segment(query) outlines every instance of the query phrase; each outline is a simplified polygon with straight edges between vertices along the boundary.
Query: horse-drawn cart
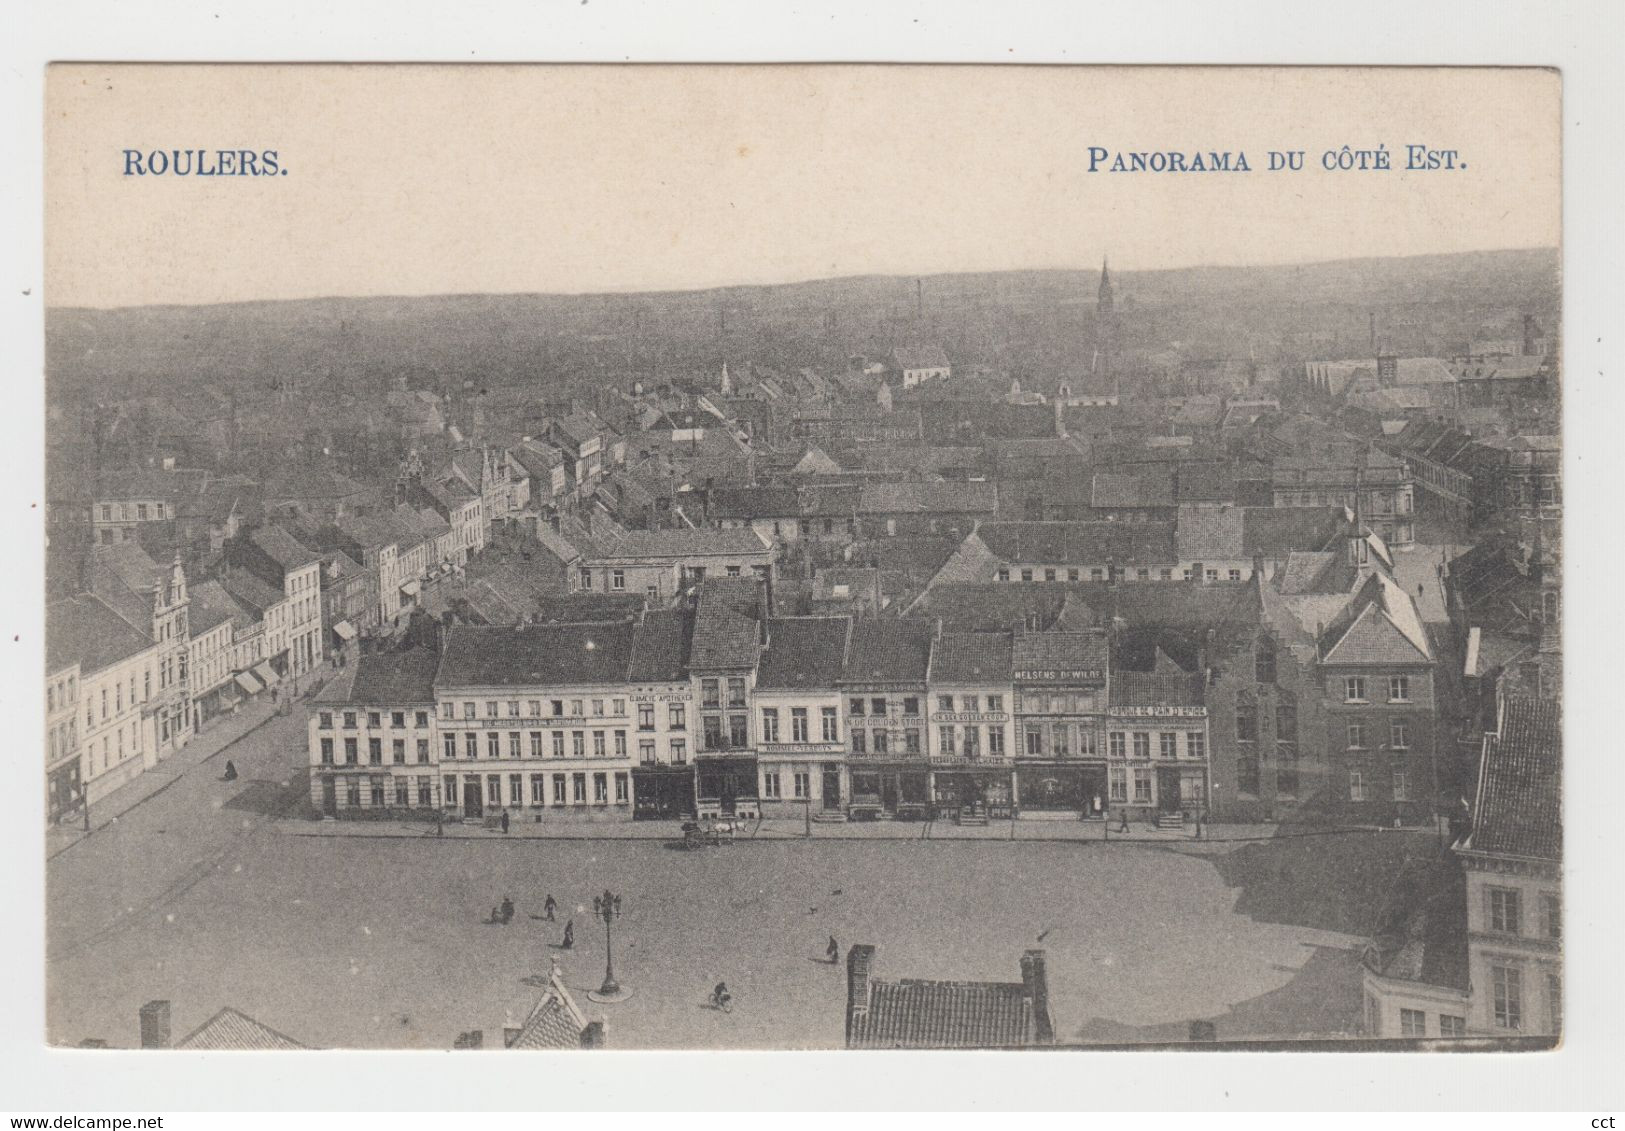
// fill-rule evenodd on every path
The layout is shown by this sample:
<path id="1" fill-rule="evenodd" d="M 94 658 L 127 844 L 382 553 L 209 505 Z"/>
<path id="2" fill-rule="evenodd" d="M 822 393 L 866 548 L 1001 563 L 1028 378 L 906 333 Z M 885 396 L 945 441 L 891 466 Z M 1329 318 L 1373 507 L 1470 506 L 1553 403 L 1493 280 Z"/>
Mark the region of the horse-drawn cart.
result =
<path id="1" fill-rule="evenodd" d="M 726 844 L 734 840 L 737 829 L 736 822 L 723 820 L 706 820 L 704 821 L 686 821 L 681 826 L 684 837 L 684 846 L 689 849 Z"/>

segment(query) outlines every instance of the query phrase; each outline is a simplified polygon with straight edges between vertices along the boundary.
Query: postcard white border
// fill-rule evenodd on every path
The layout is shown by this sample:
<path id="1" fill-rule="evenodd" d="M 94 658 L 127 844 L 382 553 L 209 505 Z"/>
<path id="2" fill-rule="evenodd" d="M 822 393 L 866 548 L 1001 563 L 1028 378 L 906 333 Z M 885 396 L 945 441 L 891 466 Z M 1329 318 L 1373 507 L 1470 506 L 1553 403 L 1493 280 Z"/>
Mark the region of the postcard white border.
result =
<path id="1" fill-rule="evenodd" d="M 25 8 L 2 75 L 13 113 L 0 168 L 11 213 L 3 328 L 13 400 L 3 424 L 11 472 L 2 491 L 16 527 L 1 589 L 8 643 L 0 687 L 14 722 L 5 773 L 16 810 L 4 826 L 9 896 L 0 1104 L 37 1112 L 419 1108 L 464 1095 L 472 1107 L 632 1108 L 1315 1109 L 1618 1109 L 1621 1015 L 1618 806 L 1625 784 L 1603 708 L 1617 696 L 1619 601 L 1609 579 L 1621 528 L 1609 487 L 1621 481 L 1617 380 L 1607 363 L 1621 303 L 1619 12 L 1609 4 L 1502 3 L 1491 6 L 1382 0 L 1312 10 L 1295 2 L 1215 6 L 1192 0 L 1094 6 L 951 1 L 911 4 L 628 3 L 600 0 L 462 5 L 411 0 L 350 5 L 283 0 L 230 3 L 77 0 Z M 322 1054 L 296 1058 L 74 1053 L 44 1050 L 38 759 L 42 485 L 41 140 L 43 69 L 48 60 L 197 61 L 848 61 L 1550 65 L 1564 73 L 1565 277 L 1564 366 L 1567 408 L 1568 808 L 1568 1042 L 1557 1054 L 1509 1056 L 1234 1054 L 599 1054 L 537 1061 L 451 1054 Z"/>

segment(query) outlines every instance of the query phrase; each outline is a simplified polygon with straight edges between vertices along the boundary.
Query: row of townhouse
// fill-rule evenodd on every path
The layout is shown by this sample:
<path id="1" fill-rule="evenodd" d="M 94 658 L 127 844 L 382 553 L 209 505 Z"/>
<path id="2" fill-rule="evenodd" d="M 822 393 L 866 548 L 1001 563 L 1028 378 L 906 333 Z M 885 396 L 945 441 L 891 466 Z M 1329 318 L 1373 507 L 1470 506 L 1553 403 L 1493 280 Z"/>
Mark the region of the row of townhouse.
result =
<path id="1" fill-rule="evenodd" d="M 279 527 L 262 526 L 227 542 L 219 559 L 221 576 L 190 584 L 180 560 L 161 566 L 133 538 L 88 547 L 79 561 L 74 594 L 47 607 L 47 815 L 53 822 L 100 798 L 185 745 L 208 720 L 284 679 L 312 672 L 324 656 L 319 560 Z"/>
<path id="2" fill-rule="evenodd" d="M 1207 722 L 1199 678 L 1112 673 L 1104 632 L 945 634 L 929 623 L 771 615 L 766 587 L 748 577 L 707 580 L 693 606 L 646 611 L 637 621 L 452 628 L 439 655 L 415 652 L 361 656 L 350 678 L 314 706 L 309 725 L 312 803 L 326 815 L 410 809 L 478 820 L 499 813 L 542 820 L 564 812 L 603 810 L 641 818 L 700 816 L 804 816 L 808 818 L 1050 815 L 1104 819 L 1108 810 L 1141 819 L 1178 819 L 1203 812 L 1210 792 Z"/>
<path id="3" fill-rule="evenodd" d="M 992 518 L 998 507 L 998 488 L 991 480 L 959 481 L 839 483 L 812 486 L 721 487 L 710 492 L 709 520 L 723 529 L 748 528 L 778 544 L 806 541 L 845 544 L 860 539 L 905 535 L 968 534 L 978 521 Z"/>
<path id="4" fill-rule="evenodd" d="M 80 591 L 46 606 L 46 810 L 49 821 L 57 822 L 147 769 L 185 744 L 192 735 L 188 642 L 190 598 L 180 562 L 160 567 L 132 540 L 91 547 L 80 565 Z"/>
<path id="5" fill-rule="evenodd" d="M 342 610 L 343 616 L 329 620 L 330 647 L 341 647 L 375 626 L 388 631 L 425 602 L 425 591 L 457 575 L 472 555 L 482 551 L 486 543 L 482 499 L 459 482 L 429 486 L 410 479 L 401 486 L 399 503 L 386 511 L 345 517 L 304 534 L 304 544 L 328 564 L 320 579 L 330 617 Z"/>
<path id="6" fill-rule="evenodd" d="M 1244 581 L 1257 572 L 1270 579 L 1292 552 L 1339 550 L 1354 532 L 1354 517 L 1342 507 L 1292 509 L 1181 506 L 1175 522 L 1057 521 L 984 521 L 971 530 L 938 570 L 931 584 L 992 582 L 1015 585 L 1139 581 L 1215 583 Z"/>
<path id="7" fill-rule="evenodd" d="M 1020 584 L 991 581 L 936 581 L 910 605 L 908 616 L 943 621 L 948 632 L 1057 632 L 1106 629 L 1112 641 L 1114 692 L 1127 695 L 1128 680 L 1115 678 L 1119 671 L 1200 678 L 1213 770 L 1206 808 L 1227 820 L 1368 825 L 1425 824 L 1456 796 L 1439 760 L 1443 690 L 1438 685 L 1439 648 L 1411 598 L 1391 576 L 1391 557 L 1378 537 L 1347 536 L 1341 548 L 1289 552 L 1272 572 L 1262 563 L 1243 580 L 1181 585 L 1138 579 Z M 1171 689 L 1155 693 L 1165 708 L 1179 702 Z"/>

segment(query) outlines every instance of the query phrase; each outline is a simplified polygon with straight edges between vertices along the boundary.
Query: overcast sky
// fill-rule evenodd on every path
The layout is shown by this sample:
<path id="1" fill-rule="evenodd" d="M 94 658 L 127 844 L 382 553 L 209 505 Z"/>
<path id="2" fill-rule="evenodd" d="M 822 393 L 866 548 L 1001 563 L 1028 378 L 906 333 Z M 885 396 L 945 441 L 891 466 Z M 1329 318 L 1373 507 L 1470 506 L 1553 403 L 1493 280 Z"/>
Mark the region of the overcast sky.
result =
<path id="1" fill-rule="evenodd" d="M 344 295 L 681 289 L 846 275 L 1095 266 L 1108 250 L 1117 270 L 1555 246 L 1559 242 L 1559 81 L 1551 72 L 1501 70 L 1334 70 L 843 67 L 118 67 L 54 66 L 47 79 L 47 301 L 54 305 L 110 306 Z M 287 175 L 251 178 L 126 177 L 123 149 L 275 149 Z M 1088 173 L 1089 149 L 1247 152 L 1251 174 Z M 1391 172 L 1324 172 L 1324 150 L 1382 144 L 1394 155 Z M 1460 150 L 1464 171 L 1403 172 L 1406 143 Z M 1302 173 L 1265 172 L 1267 150 L 1306 150 Z"/>

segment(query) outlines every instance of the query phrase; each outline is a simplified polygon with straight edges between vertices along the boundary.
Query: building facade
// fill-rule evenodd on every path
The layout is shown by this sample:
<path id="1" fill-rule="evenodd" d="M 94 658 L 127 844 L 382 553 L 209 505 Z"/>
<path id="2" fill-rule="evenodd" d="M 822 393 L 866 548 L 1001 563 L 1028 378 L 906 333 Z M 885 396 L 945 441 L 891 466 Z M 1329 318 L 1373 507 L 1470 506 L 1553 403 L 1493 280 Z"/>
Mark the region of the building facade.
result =
<path id="1" fill-rule="evenodd" d="M 766 643 L 758 669 L 754 695 L 759 738 L 756 745 L 763 816 L 807 817 L 844 814 L 845 747 L 841 725 L 841 692 L 837 684 L 844 667 L 853 624 L 848 617 L 787 617 L 767 620 Z"/>
<path id="2" fill-rule="evenodd" d="M 632 809 L 633 734 L 637 721 L 627 682 L 635 625 L 627 622 L 492 627 L 456 626 L 449 631 L 434 687 L 444 793 L 450 808 L 467 820 L 508 813 L 512 819 L 544 819 L 566 813 L 630 816 Z"/>

